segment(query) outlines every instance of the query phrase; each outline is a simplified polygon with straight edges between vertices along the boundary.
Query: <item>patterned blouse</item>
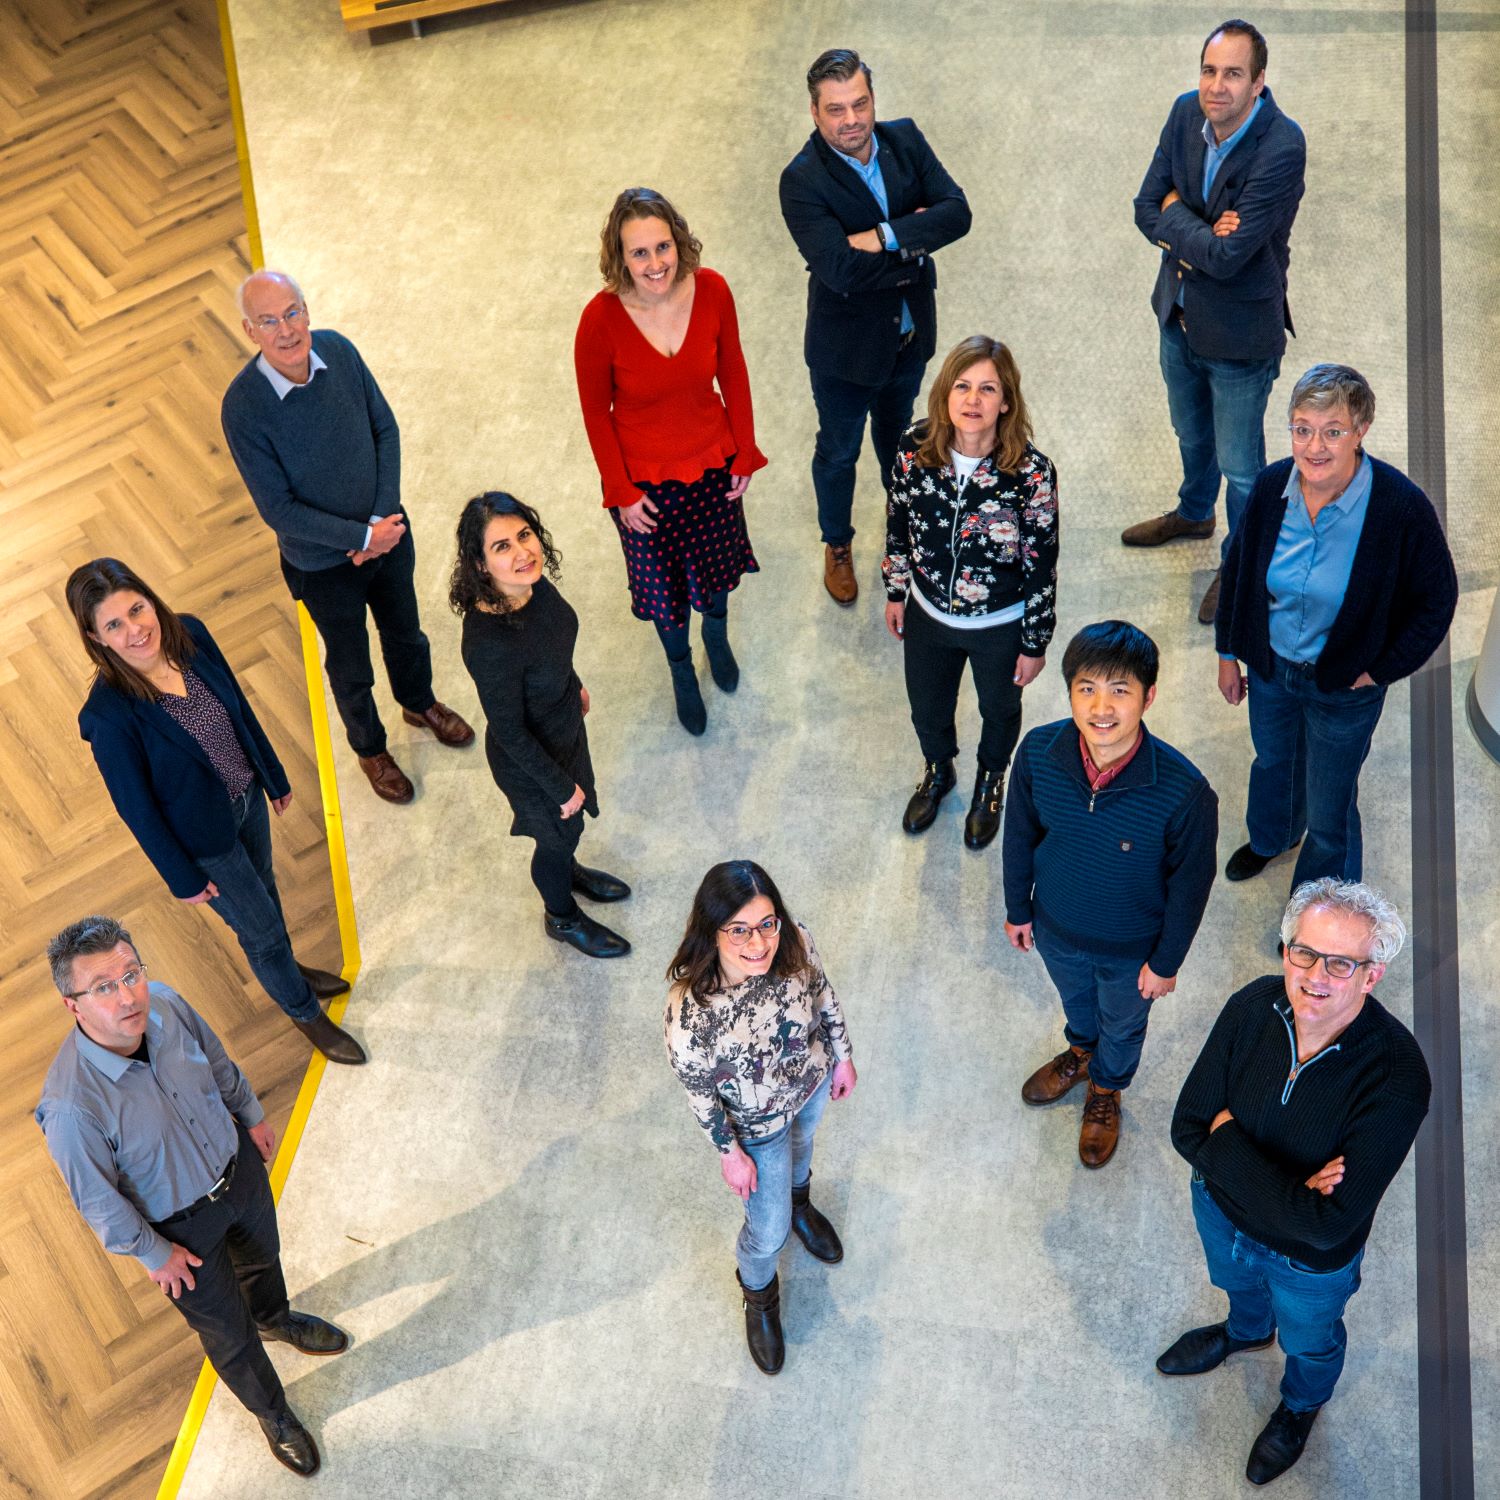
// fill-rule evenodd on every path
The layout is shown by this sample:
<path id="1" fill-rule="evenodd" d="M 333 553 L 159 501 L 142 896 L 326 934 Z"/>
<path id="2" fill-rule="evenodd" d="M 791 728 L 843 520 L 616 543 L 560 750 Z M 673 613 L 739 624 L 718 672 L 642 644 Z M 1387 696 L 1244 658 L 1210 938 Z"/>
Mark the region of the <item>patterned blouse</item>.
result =
<path id="1" fill-rule="evenodd" d="M 219 776 L 232 800 L 241 796 L 255 782 L 255 773 L 246 756 L 223 704 L 191 668 L 183 668 L 182 674 L 186 691 L 185 697 L 162 692 L 157 700 L 161 707 L 197 741 Z"/>
<path id="2" fill-rule="evenodd" d="M 668 1058 L 688 1093 L 692 1110 L 720 1153 L 728 1154 L 741 1139 L 763 1139 L 787 1127 L 836 1062 L 853 1058 L 842 1012 L 808 930 L 798 924 L 811 970 L 807 977 L 751 976 L 738 985 L 700 999 L 672 990 L 664 1012 Z"/>

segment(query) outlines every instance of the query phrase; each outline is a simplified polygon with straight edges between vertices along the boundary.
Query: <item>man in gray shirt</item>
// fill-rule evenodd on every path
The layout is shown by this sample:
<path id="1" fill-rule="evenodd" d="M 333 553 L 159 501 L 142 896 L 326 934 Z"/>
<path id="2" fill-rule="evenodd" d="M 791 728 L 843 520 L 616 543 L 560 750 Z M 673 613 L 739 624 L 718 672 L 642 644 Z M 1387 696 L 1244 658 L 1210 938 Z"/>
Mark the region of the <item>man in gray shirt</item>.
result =
<path id="1" fill-rule="evenodd" d="M 150 982 L 130 935 L 114 918 L 91 915 L 60 932 L 47 947 L 52 976 L 75 1023 L 48 1073 L 35 1116 L 74 1203 L 108 1252 L 136 1257 L 193 1328 L 218 1376 L 259 1420 L 276 1459 L 301 1476 L 313 1475 L 321 1464 L 317 1446 L 291 1409 L 261 1341 L 283 1341 L 308 1354 L 336 1354 L 348 1346 L 347 1334 L 322 1319 L 290 1311 L 280 1260 L 275 1208 L 263 1163 L 274 1155 L 274 1131 L 248 1082 L 205 1021 L 171 987 Z"/>

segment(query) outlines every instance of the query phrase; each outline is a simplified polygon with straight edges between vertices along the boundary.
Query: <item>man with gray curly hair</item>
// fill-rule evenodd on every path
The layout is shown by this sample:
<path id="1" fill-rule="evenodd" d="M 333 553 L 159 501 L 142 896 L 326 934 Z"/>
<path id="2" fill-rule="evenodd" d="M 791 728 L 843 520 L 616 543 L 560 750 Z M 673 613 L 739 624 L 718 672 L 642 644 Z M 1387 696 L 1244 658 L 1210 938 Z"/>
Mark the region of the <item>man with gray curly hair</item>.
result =
<path id="1" fill-rule="evenodd" d="M 1430 1079 L 1423 1055 L 1409 1030 L 1372 993 L 1405 941 L 1405 927 L 1391 902 L 1367 885 L 1325 877 L 1298 886 L 1282 917 L 1283 973 L 1254 980 L 1228 999 L 1183 1087 L 1172 1123 L 1172 1143 L 1193 1168 L 1190 1195 L 1211 1281 L 1230 1298 L 1227 1320 L 1184 1333 L 1156 1362 L 1161 1374 L 1177 1376 L 1204 1374 L 1238 1351 L 1266 1347 L 1277 1334 L 1286 1357 L 1280 1403 L 1252 1447 L 1245 1473 L 1256 1485 L 1270 1482 L 1297 1462 L 1318 1412 L 1332 1395 L 1345 1358 L 1344 1307 L 1360 1285 L 1364 1249 L 1378 1205 L 1410 1149 L 1429 1105 Z"/>

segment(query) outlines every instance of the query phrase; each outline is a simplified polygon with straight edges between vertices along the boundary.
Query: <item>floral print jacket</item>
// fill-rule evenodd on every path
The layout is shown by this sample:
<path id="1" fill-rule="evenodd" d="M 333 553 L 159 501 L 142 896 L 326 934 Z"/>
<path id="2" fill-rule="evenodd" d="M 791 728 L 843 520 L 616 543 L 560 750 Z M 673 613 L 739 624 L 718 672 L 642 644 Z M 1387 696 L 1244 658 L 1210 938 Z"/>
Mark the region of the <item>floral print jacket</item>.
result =
<path id="1" fill-rule="evenodd" d="M 1029 443 L 1019 468 L 1001 473 L 987 455 L 960 494 L 953 466 L 919 467 L 915 461 L 924 426 L 917 423 L 904 434 L 895 459 L 888 503 L 886 550 L 882 568 L 889 600 L 902 603 L 913 586 L 942 613 L 963 617 L 984 615 L 1024 602 L 1020 649 L 1027 655 L 1042 655 L 1054 634 L 1058 520 L 1055 466 Z"/>
<path id="2" fill-rule="evenodd" d="M 671 990 L 665 1010 L 665 1037 L 670 1063 L 688 1093 L 693 1112 L 720 1153 L 729 1153 L 739 1141 L 765 1138 L 787 1127 L 836 1063 L 853 1057 L 842 1012 L 808 930 L 798 924 L 811 971 L 804 977 L 753 976 L 734 987 L 700 997 Z"/>

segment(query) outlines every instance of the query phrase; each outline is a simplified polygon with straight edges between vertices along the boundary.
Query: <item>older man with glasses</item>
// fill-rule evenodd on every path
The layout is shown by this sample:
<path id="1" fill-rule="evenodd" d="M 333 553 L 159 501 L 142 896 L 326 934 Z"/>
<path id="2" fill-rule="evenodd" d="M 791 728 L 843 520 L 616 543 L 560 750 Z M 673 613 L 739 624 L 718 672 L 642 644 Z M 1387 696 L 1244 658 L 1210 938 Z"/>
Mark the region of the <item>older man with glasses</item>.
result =
<path id="1" fill-rule="evenodd" d="M 1409 1031 L 1372 993 L 1403 944 L 1406 931 L 1391 902 L 1366 885 L 1324 877 L 1298 887 L 1282 916 L 1283 972 L 1254 980 L 1228 999 L 1183 1087 L 1172 1123 L 1172 1143 L 1192 1167 L 1191 1200 L 1212 1283 L 1230 1298 L 1227 1320 L 1185 1332 L 1155 1363 L 1164 1376 L 1200 1375 L 1216 1368 L 1230 1355 L 1279 1340 L 1286 1357 L 1280 1403 L 1252 1447 L 1245 1472 L 1252 1483 L 1266 1484 L 1297 1463 L 1319 1411 L 1332 1395 L 1346 1356 L 1345 1305 L 1359 1288 L 1365 1247 L 1377 1208 L 1408 1153 L 1429 1106 L 1430 1080 L 1423 1054 Z"/>
<path id="2" fill-rule="evenodd" d="M 247 1080 L 203 1018 L 166 984 L 151 982 L 128 931 L 112 917 L 90 916 L 59 932 L 47 948 L 51 974 L 74 1023 L 49 1071 L 35 1116 L 74 1203 L 109 1253 L 134 1256 L 200 1337 L 205 1354 L 226 1386 L 257 1417 L 276 1460 L 304 1478 L 318 1471 L 321 1459 L 314 1439 L 293 1413 L 262 1341 L 286 1342 L 305 1354 L 334 1355 L 348 1346 L 347 1334 L 320 1318 L 290 1311 L 280 1259 L 276 1211 L 263 1163 L 274 1155 L 275 1133 Z"/>

